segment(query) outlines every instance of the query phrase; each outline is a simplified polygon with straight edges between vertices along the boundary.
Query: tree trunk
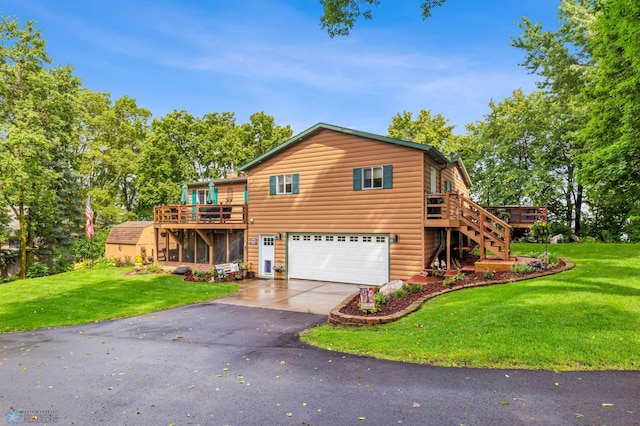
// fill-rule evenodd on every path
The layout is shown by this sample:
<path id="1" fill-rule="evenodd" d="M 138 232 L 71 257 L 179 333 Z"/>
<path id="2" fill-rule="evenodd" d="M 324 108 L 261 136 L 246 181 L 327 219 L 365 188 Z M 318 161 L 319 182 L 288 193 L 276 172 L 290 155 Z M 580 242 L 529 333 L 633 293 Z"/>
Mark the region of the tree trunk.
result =
<path id="1" fill-rule="evenodd" d="M 19 278 L 22 279 L 26 278 L 27 260 L 27 229 L 25 217 L 24 205 L 20 203 L 19 207 L 18 218 L 20 229 L 20 265 Z"/>
<path id="2" fill-rule="evenodd" d="M 583 201 L 583 193 L 584 189 L 582 185 L 578 185 L 577 189 L 575 205 L 574 227 L 574 231 L 576 235 L 581 235 L 581 208 Z"/>

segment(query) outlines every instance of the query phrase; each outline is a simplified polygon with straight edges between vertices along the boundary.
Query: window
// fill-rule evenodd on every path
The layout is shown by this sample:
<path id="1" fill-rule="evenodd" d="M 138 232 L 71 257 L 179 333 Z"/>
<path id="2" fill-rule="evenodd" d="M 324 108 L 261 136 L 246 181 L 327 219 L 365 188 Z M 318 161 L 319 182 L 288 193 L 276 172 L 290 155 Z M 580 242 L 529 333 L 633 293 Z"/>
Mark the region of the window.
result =
<path id="1" fill-rule="evenodd" d="M 372 242 L 372 237 L 370 236 L 363 236 L 362 239 L 363 242 Z"/>
<path id="2" fill-rule="evenodd" d="M 291 238 L 295 241 L 299 241 L 300 240 L 300 236 L 299 235 L 295 235 Z"/>
<path id="3" fill-rule="evenodd" d="M 299 174 L 284 174 L 282 175 L 278 175 L 270 176 L 270 195 L 291 194 L 299 194 Z"/>
<path id="4" fill-rule="evenodd" d="M 453 192 L 453 185 L 450 181 L 446 180 L 444 180 L 444 188 L 445 192 Z"/>
<path id="5" fill-rule="evenodd" d="M 386 237 L 381 236 L 377 236 L 376 238 L 376 242 L 378 243 L 382 243 L 386 242 Z"/>
<path id="6" fill-rule="evenodd" d="M 363 183 L 362 187 L 365 189 L 382 188 L 382 182 L 383 172 L 382 167 L 373 167 L 369 168 L 363 168 Z"/>
<path id="7" fill-rule="evenodd" d="M 434 166 L 430 166 L 430 192 L 433 194 L 437 193 L 437 170 Z"/>
<path id="8" fill-rule="evenodd" d="M 338 236 L 337 239 L 338 242 L 344 242 L 346 241 L 346 237 L 344 236 Z"/>
<path id="9" fill-rule="evenodd" d="M 376 166 L 353 169 L 353 190 L 382 189 L 392 188 L 392 165 L 386 165 L 384 166 Z"/>
<path id="10" fill-rule="evenodd" d="M 358 237 L 356 236 L 350 236 L 350 242 L 358 242 Z"/>
<path id="11" fill-rule="evenodd" d="M 315 235 L 314 237 L 314 241 L 322 241 L 322 237 L 319 235 Z"/>
<path id="12" fill-rule="evenodd" d="M 332 236 L 326 236 L 325 239 L 325 241 L 329 242 L 333 242 L 334 241 L 334 237 Z"/>
<path id="13" fill-rule="evenodd" d="M 311 239 L 312 238 L 308 235 L 304 235 L 306 236 L 303 236 L 303 240 L 306 241 L 310 241 Z"/>

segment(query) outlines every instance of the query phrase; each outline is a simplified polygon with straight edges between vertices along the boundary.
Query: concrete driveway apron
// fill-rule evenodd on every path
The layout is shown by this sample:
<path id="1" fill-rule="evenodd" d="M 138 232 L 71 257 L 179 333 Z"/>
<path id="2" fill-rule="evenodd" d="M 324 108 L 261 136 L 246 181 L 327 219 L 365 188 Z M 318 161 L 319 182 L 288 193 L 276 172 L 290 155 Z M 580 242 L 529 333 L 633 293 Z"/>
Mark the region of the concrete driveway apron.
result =
<path id="1" fill-rule="evenodd" d="M 349 296 L 354 295 L 359 289 L 359 285 L 318 281 L 287 279 L 270 280 L 255 279 L 238 281 L 240 288 L 238 293 L 215 301 L 219 303 L 241 306 L 255 307 L 328 315 L 331 310 Z"/>

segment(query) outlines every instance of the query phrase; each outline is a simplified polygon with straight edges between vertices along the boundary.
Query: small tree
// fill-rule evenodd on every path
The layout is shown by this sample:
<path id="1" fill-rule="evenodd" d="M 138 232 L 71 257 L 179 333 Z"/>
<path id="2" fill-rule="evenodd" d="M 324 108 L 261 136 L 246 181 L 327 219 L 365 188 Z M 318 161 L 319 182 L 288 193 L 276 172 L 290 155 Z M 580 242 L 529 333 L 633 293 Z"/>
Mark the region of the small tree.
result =
<path id="1" fill-rule="evenodd" d="M 550 234 L 550 226 L 547 222 L 539 220 L 534 223 L 531 227 L 531 235 L 535 238 L 537 242 L 541 243 L 543 242 L 547 242 Z"/>

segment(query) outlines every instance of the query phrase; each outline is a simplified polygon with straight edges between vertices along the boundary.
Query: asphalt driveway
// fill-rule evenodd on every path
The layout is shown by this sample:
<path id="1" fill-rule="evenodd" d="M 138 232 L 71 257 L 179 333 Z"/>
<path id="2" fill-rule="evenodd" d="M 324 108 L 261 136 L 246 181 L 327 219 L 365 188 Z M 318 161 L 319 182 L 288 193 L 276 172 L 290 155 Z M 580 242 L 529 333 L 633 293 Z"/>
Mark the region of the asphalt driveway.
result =
<path id="1" fill-rule="evenodd" d="M 560 373 L 533 371 L 449 369 L 381 361 L 315 349 L 300 343 L 296 336 L 299 331 L 325 321 L 327 316 L 209 302 L 127 319 L 64 328 L 0 335 L 0 408 L 2 417 L 23 415 L 23 421 L 49 417 L 49 424 L 74 425 L 369 425 L 504 425 L 527 424 L 554 425 L 640 425 L 640 372 L 590 372 Z"/>

